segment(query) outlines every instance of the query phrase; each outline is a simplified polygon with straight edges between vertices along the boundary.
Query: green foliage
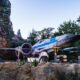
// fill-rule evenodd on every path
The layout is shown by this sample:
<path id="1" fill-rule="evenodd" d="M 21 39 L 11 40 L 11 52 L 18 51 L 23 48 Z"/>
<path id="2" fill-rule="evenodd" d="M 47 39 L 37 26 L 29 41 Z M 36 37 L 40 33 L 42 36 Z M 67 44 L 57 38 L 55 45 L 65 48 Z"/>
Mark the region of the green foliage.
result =
<path id="1" fill-rule="evenodd" d="M 22 61 L 17 62 L 17 67 L 20 67 L 26 63 L 24 60 L 20 60 Z"/>
<path id="2" fill-rule="evenodd" d="M 53 37 L 56 36 L 54 37 L 59 36 L 61 35 L 59 32 L 55 31 Z"/>
<path id="3" fill-rule="evenodd" d="M 48 27 L 49 28 L 44 28 L 44 29 L 40 31 L 35 31 L 34 28 L 27 39 L 27 41 L 33 45 L 38 41 L 44 39 L 52 37 L 53 33 L 54 32 L 52 32 L 54 28 Z"/>
<path id="4" fill-rule="evenodd" d="M 77 19 L 77 23 L 78 21 L 80 24 L 80 15 Z"/>
<path id="5" fill-rule="evenodd" d="M 80 34 L 80 26 L 74 21 L 67 21 L 69 22 L 65 22 L 59 26 L 61 27 L 58 28 L 58 32 L 61 34 L 71 33 L 74 34 Z"/>
<path id="6" fill-rule="evenodd" d="M 46 28 L 45 28 L 39 32 L 41 36 L 41 39 L 44 39 L 52 37 L 53 33 L 54 32 L 52 32 L 54 28 L 50 27 Z"/>
<path id="7" fill-rule="evenodd" d="M 38 65 L 38 61 L 36 61 L 36 59 L 32 62 L 32 66 L 36 67 Z"/>
<path id="8" fill-rule="evenodd" d="M 18 37 L 22 39 L 21 32 L 20 28 L 17 32 L 17 37 Z"/>
<path id="9" fill-rule="evenodd" d="M 30 33 L 29 37 L 27 39 L 28 42 L 33 45 L 34 44 L 37 42 L 36 37 L 37 39 L 38 34 L 37 36 L 37 31 L 33 30 L 32 29 L 32 33 Z"/>
<path id="10" fill-rule="evenodd" d="M 80 40 L 76 42 L 75 43 L 73 46 L 80 46 Z"/>
<path id="11" fill-rule="evenodd" d="M 80 28 L 79 24 L 78 24 L 74 21 L 68 21 L 66 22 L 65 22 L 59 26 L 61 27 L 58 28 L 58 30 L 57 34 L 62 35 L 60 34 L 65 34 L 69 33 L 74 34 L 80 34 Z M 77 42 L 69 45 L 70 46 L 79 46 L 80 45 L 80 41 Z M 55 34 L 55 33 L 54 32 L 54 34 Z"/>

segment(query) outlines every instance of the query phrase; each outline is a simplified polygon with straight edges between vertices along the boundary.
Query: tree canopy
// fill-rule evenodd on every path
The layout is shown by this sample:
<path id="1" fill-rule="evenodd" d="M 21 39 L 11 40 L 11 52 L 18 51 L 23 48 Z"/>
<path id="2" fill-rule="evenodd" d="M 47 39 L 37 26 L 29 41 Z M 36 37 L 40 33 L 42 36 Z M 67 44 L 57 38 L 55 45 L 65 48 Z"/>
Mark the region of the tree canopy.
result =
<path id="1" fill-rule="evenodd" d="M 76 34 L 80 34 L 80 26 L 74 21 L 67 21 L 69 22 L 65 22 L 59 26 L 61 27 L 58 28 L 58 32 L 61 34 L 65 34 L 69 33 Z"/>
<path id="2" fill-rule="evenodd" d="M 52 36 L 53 32 L 52 32 L 54 28 L 48 27 L 49 28 L 45 28 L 40 31 L 37 31 L 33 29 L 28 38 L 27 37 L 28 42 L 32 44 L 32 45 L 36 43 L 38 41 L 43 39 L 50 38 Z"/>
<path id="3" fill-rule="evenodd" d="M 33 29 L 28 38 L 27 37 L 28 42 L 32 44 L 32 45 L 36 43 L 37 41 L 48 38 L 58 36 L 60 35 L 69 33 L 74 34 L 80 34 L 80 25 L 76 22 L 78 21 L 74 21 L 68 20 L 70 21 L 66 21 L 61 24 L 60 25 L 57 29 L 58 30 L 54 32 L 54 28 L 52 27 L 45 28 L 40 31 L 37 31 Z M 76 46 L 80 44 L 80 40 L 79 42 L 73 44 L 75 45 L 76 45 Z M 78 17 L 78 19 L 79 19 L 79 18 Z"/>

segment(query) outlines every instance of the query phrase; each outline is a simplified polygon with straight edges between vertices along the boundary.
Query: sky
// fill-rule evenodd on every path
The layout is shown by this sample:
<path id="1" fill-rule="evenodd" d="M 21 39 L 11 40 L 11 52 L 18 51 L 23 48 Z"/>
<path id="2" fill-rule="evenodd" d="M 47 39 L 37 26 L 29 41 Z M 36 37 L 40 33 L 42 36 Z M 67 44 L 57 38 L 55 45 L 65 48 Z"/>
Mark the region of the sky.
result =
<path id="1" fill-rule="evenodd" d="M 11 4 L 11 20 L 13 24 L 13 29 L 15 33 L 16 34 L 19 28 L 21 31 L 22 37 L 26 39 L 29 35 L 32 30 L 33 29 L 37 31 L 39 31 L 43 29 L 48 27 L 52 27 L 55 28 L 56 31 L 60 24 L 62 24 L 64 21 L 75 20 L 80 16 L 80 0 L 10 0 Z"/>

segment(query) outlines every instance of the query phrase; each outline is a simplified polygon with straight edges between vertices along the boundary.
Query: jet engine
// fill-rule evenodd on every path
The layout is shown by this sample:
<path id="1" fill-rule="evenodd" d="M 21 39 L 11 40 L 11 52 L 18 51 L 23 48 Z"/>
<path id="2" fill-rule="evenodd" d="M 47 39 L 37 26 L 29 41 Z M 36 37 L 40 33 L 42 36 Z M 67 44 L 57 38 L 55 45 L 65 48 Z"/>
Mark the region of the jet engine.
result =
<path id="1" fill-rule="evenodd" d="M 22 54 L 27 56 L 31 54 L 32 48 L 32 47 L 29 43 L 25 43 L 23 44 L 15 49 L 17 50 L 16 51 L 23 53 Z"/>

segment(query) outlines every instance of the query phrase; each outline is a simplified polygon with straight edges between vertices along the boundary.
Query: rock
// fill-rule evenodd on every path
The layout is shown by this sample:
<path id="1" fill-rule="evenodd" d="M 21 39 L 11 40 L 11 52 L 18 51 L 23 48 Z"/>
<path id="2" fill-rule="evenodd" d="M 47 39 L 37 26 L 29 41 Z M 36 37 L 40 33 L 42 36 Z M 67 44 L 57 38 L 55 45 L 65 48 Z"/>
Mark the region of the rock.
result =
<path id="1" fill-rule="evenodd" d="M 56 64 L 48 63 L 44 63 L 46 64 L 41 64 L 35 68 L 33 70 L 34 74 L 33 74 L 35 78 L 35 80 L 80 80 L 80 64 L 70 64 L 60 63 Z"/>
<path id="2" fill-rule="evenodd" d="M 48 63 L 40 64 L 36 67 L 32 67 L 31 64 L 27 63 L 25 63 L 25 64 L 20 66 L 17 64 L 15 63 L 17 62 L 2 62 L 4 63 L 0 63 L 0 80 L 80 80 L 80 64 L 71 64 L 57 63 L 54 64 L 49 62 Z"/>
<path id="3" fill-rule="evenodd" d="M 1 63 L 0 66 L 0 80 L 15 80 L 17 73 L 17 68 L 15 63 L 11 63 L 7 62 L 5 63 Z"/>
<path id="4" fill-rule="evenodd" d="M 0 38 L 0 48 L 7 47 L 7 43 L 6 38 L 5 39 L 2 35 Z"/>
<path id="5" fill-rule="evenodd" d="M 17 65 L 16 62 L 3 62 L 5 63 L 0 63 L 0 80 L 33 80 L 33 76 L 31 70 L 31 66 L 28 64 L 27 64 L 20 66 Z"/>
<path id="6" fill-rule="evenodd" d="M 0 44 L 1 46 L 0 47 L 8 47 L 10 39 L 13 37 L 14 33 L 12 28 L 12 22 L 10 21 L 10 14 L 11 14 L 11 4 L 9 0 L 0 0 Z M 4 39 L 4 40 L 3 39 Z M 3 40 L 3 41 L 2 40 Z"/>
<path id="7" fill-rule="evenodd" d="M 31 66 L 28 64 L 26 64 L 22 66 L 17 70 L 19 70 L 16 80 L 33 80 L 33 75 L 31 70 Z"/>
<path id="8" fill-rule="evenodd" d="M 36 80 L 57 80 L 56 75 L 54 73 L 54 68 L 50 66 L 53 64 L 48 65 L 50 64 L 48 63 L 44 63 L 46 64 L 42 64 L 34 68 L 33 71 L 34 74 L 33 75 L 35 79 Z"/>

